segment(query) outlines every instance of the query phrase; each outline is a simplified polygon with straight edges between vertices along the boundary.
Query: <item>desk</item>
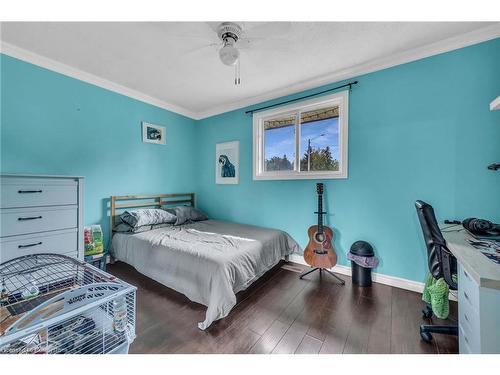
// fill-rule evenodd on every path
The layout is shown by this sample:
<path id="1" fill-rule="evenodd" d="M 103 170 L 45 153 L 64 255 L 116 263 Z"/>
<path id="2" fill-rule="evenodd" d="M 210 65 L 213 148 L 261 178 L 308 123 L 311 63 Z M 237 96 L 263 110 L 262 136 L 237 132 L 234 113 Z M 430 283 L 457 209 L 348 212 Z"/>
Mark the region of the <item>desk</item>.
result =
<path id="1" fill-rule="evenodd" d="M 458 265 L 458 275 L 459 343 L 459 353 L 500 353 L 500 322 L 498 318 L 500 311 L 500 266 L 493 262 L 466 241 L 473 238 L 460 226 L 440 225 L 441 230 L 449 249 L 457 259 Z"/>

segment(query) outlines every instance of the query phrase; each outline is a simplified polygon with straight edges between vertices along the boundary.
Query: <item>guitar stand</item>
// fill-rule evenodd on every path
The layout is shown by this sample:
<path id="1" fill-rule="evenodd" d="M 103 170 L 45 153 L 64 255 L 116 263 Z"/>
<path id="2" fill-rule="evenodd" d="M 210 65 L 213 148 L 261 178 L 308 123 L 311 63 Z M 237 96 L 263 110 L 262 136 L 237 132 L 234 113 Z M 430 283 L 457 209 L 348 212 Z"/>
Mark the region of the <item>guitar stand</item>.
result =
<path id="1" fill-rule="evenodd" d="M 340 278 L 332 272 L 325 268 L 321 268 L 317 267 L 318 268 L 312 268 L 314 269 L 305 272 L 300 275 L 300 279 L 303 279 L 303 277 L 309 274 L 318 270 L 319 270 L 321 276 L 323 272 L 324 271 L 331 275 L 333 277 L 338 281 L 340 285 L 345 285 L 345 281 Z"/>

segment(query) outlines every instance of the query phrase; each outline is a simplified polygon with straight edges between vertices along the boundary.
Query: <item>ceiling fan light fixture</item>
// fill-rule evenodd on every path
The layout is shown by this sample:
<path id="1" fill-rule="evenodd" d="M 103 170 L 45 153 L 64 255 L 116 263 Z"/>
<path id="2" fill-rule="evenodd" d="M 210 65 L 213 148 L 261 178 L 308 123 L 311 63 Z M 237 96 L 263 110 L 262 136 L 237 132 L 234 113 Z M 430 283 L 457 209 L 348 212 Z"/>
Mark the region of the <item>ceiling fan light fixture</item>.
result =
<path id="1" fill-rule="evenodd" d="M 239 50 L 235 47 L 234 47 L 233 43 L 225 43 L 223 47 L 219 50 L 219 56 L 222 63 L 228 66 L 234 66 L 237 62 L 239 58 Z"/>
<path id="2" fill-rule="evenodd" d="M 222 47 L 219 51 L 219 57 L 222 63 L 227 66 L 234 66 L 235 74 L 234 84 L 237 86 L 241 84 L 240 75 L 240 51 L 235 47 L 242 34 L 242 29 L 238 24 L 231 22 L 222 22 L 217 29 L 217 34 L 222 43 Z"/>

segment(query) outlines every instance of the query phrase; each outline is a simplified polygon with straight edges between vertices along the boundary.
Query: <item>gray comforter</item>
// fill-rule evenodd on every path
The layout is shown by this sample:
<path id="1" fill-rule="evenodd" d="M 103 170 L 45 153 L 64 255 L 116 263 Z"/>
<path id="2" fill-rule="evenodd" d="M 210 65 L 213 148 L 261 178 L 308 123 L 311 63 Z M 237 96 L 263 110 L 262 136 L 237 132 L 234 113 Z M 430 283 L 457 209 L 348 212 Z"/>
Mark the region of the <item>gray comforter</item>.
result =
<path id="1" fill-rule="evenodd" d="M 284 256 L 301 250 L 299 246 L 287 233 L 277 230 L 214 220 L 207 220 L 179 226 L 170 226 L 136 234 L 117 233 L 113 237 L 111 250 L 115 259 L 128 263 L 145 275 L 187 296 L 190 300 L 208 306 L 204 322 L 198 323 L 198 327 L 204 331 L 213 321 L 226 317 L 236 303 L 236 293 L 246 288 L 254 281 L 279 262 Z"/>

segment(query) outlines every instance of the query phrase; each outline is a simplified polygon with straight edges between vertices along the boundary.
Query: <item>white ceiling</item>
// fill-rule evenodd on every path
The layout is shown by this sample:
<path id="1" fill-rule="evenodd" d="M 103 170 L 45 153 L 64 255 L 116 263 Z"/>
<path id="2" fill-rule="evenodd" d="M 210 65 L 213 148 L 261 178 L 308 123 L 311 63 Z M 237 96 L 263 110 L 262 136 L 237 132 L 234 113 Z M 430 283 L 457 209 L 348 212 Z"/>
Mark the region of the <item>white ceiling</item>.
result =
<path id="1" fill-rule="evenodd" d="M 307 22 L 240 22 L 248 38 L 255 38 L 241 54 L 241 86 L 234 86 L 234 68 L 225 66 L 219 61 L 216 47 L 206 46 L 218 41 L 215 31 L 216 23 L 191 22 L 127 23 L 107 22 L 101 23 L 89 22 L 61 23 L 15 22 L 2 24 L 1 36 L 3 52 L 22 58 L 44 61 L 46 65 L 66 70 L 83 79 L 88 78 L 105 87 L 126 93 L 129 89 L 133 96 L 196 118 L 200 118 L 275 97 L 343 79 L 358 74 L 412 60 L 495 37 L 500 35 L 500 23 L 462 22 L 413 23 L 407 22 L 333 22 L 329 23 Z"/>

